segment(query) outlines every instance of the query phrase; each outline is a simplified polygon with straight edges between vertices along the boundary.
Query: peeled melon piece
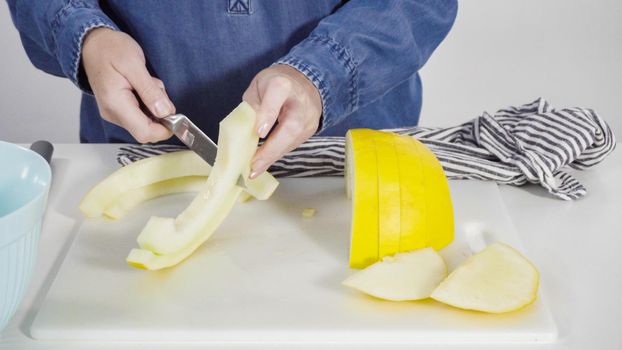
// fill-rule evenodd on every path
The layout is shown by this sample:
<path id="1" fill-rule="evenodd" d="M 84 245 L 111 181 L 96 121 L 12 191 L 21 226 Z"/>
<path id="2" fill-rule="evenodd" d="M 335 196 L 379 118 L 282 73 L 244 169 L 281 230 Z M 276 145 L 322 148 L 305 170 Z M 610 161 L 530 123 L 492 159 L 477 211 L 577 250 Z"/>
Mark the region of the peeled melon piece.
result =
<path id="1" fill-rule="evenodd" d="M 141 203 L 154 198 L 171 194 L 193 192 L 200 192 L 206 183 L 207 176 L 185 176 L 166 180 L 138 188 L 127 191 L 121 195 L 108 207 L 104 211 L 103 215 L 114 220 L 122 218 L 135 207 Z"/>
<path id="2" fill-rule="evenodd" d="M 170 218 L 152 217 L 139 235 L 137 240 L 141 248 L 148 250 L 158 255 L 168 255 L 185 251 L 191 246 L 190 253 L 211 236 L 216 229 L 229 213 L 242 191 L 236 184 L 239 177 L 248 178 L 250 171 L 250 164 L 257 147 L 258 137 L 254 129 L 255 121 L 255 112 L 246 102 L 242 102 L 238 107 L 229 114 L 220 124 L 220 130 L 218 142 L 219 148 L 214 166 L 209 177 L 205 188 L 177 218 Z M 272 177 L 271 181 L 259 182 L 259 192 L 272 193 L 278 184 Z"/>
<path id="3" fill-rule="evenodd" d="M 536 299 L 539 282 L 539 274 L 537 270 L 529 261 L 513 248 L 503 243 L 493 243 L 480 252 L 470 257 L 453 271 L 434 291 L 431 296 L 436 300 L 459 308 L 494 313 L 502 313 L 517 310 L 531 303 Z"/>
<path id="4" fill-rule="evenodd" d="M 212 167 L 194 152 L 190 151 L 180 151 L 160 155 L 143 159 L 127 165 L 117 170 L 100 182 L 90 190 L 80 203 L 79 208 L 86 217 L 92 218 L 102 216 L 106 210 L 125 193 L 169 179 L 188 176 L 209 176 Z"/>
<path id="5" fill-rule="evenodd" d="M 306 218 L 310 218 L 316 215 L 316 209 L 314 208 L 304 208 L 302 212 L 302 216 Z"/>
<path id="6" fill-rule="evenodd" d="M 384 300 L 399 301 L 417 300 L 429 298 L 432 292 L 447 275 L 447 269 L 444 261 L 437 251 L 432 248 L 424 248 L 410 252 L 399 253 L 394 256 L 388 256 L 351 276 L 345 280 L 343 284 L 367 294 Z"/>

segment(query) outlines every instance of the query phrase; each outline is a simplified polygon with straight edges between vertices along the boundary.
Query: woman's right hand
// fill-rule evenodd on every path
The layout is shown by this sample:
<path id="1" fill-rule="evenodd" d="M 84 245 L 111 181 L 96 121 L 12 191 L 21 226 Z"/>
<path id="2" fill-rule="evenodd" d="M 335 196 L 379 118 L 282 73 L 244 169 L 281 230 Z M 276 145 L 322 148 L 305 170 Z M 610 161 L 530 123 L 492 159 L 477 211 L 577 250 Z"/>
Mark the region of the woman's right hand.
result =
<path id="1" fill-rule="evenodd" d="M 127 34 L 106 28 L 96 28 L 88 33 L 83 42 L 82 51 L 82 63 L 89 82 L 96 99 L 100 114 L 102 118 L 124 128 L 140 143 L 156 142 L 170 138 L 173 134 L 162 125 L 154 121 L 143 112 L 136 96 L 138 96 L 153 115 L 157 117 L 164 117 L 175 113 L 175 108 L 165 91 L 163 82 L 156 78 L 151 76 L 146 67 L 146 62 L 144 54 L 138 43 Z"/>

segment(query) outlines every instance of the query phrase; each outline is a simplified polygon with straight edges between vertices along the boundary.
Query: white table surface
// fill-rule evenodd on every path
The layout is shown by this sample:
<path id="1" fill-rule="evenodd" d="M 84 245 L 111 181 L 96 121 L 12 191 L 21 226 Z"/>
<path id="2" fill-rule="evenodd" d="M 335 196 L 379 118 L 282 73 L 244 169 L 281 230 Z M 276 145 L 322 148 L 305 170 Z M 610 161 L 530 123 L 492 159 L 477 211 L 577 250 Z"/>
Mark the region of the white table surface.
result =
<path id="1" fill-rule="evenodd" d="M 542 189 L 534 185 L 521 188 L 501 186 L 502 197 L 530 257 L 540 270 L 542 285 L 558 327 L 560 339 L 556 344 L 534 345 L 533 348 L 575 349 L 622 349 L 622 270 L 619 256 L 622 238 L 622 155 L 618 149 L 603 163 L 588 171 L 574 173 L 588 187 L 589 194 L 584 198 L 570 203 L 553 198 Z M 39 255 L 30 286 L 18 311 L 0 337 L 0 349 L 145 349 L 206 348 L 200 344 L 108 343 L 68 343 L 35 341 L 28 336 L 28 329 L 81 222 L 80 214 L 77 208 L 78 202 L 91 184 L 115 166 L 115 155 L 118 145 L 88 145 L 62 144 L 56 146 L 53 165 L 54 178 L 51 189 L 48 207 L 41 236 Z M 486 348 L 523 349 L 527 345 L 488 345 L 462 346 L 461 345 L 420 345 L 425 349 Z M 292 348 L 288 344 L 279 348 Z"/>

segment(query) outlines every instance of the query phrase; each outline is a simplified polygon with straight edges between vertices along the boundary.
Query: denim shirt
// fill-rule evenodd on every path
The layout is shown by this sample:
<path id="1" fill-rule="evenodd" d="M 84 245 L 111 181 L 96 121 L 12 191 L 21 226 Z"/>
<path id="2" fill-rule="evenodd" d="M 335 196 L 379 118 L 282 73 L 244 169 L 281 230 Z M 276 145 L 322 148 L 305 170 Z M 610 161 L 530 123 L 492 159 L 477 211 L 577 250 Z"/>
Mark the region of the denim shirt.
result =
<path id="1" fill-rule="evenodd" d="M 212 138 L 217 138 L 219 121 L 240 102 L 243 93 L 254 76 L 262 69 L 276 63 L 288 64 L 302 72 L 319 90 L 324 105 L 319 135 L 342 135 L 350 128 L 388 128 L 416 125 L 421 108 L 422 88 L 418 72 L 452 27 L 457 11 L 457 0 L 209 0 L 142 0 L 8 0 L 10 12 L 29 58 L 36 67 L 54 75 L 67 77 L 83 91 L 80 118 L 80 138 L 82 142 L 136 142 L 127 131 L 102 119 L 80 63 L 82 42 L 86 33 L 93 28 L 104 27 L 123 31 L 132 36 L 144 50 L 149 71 L 164 82 L 168 94 L 179 112 L 187 115 Z"/>

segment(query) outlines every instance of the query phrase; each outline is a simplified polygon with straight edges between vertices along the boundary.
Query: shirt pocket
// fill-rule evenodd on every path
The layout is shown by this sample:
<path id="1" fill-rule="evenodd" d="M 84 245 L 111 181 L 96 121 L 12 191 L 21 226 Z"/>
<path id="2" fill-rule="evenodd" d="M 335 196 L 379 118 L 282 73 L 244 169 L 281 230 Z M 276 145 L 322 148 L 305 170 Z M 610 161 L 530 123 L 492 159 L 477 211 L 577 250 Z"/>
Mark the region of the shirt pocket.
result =
<path id="1" fill-rule="evenodd" d="M 252 14 L 251 1 L 252 0 L 226 0 L 228 1 L 228 5 L 227 10 L 229 14 L 242 15 L 248 15 Z"/>

